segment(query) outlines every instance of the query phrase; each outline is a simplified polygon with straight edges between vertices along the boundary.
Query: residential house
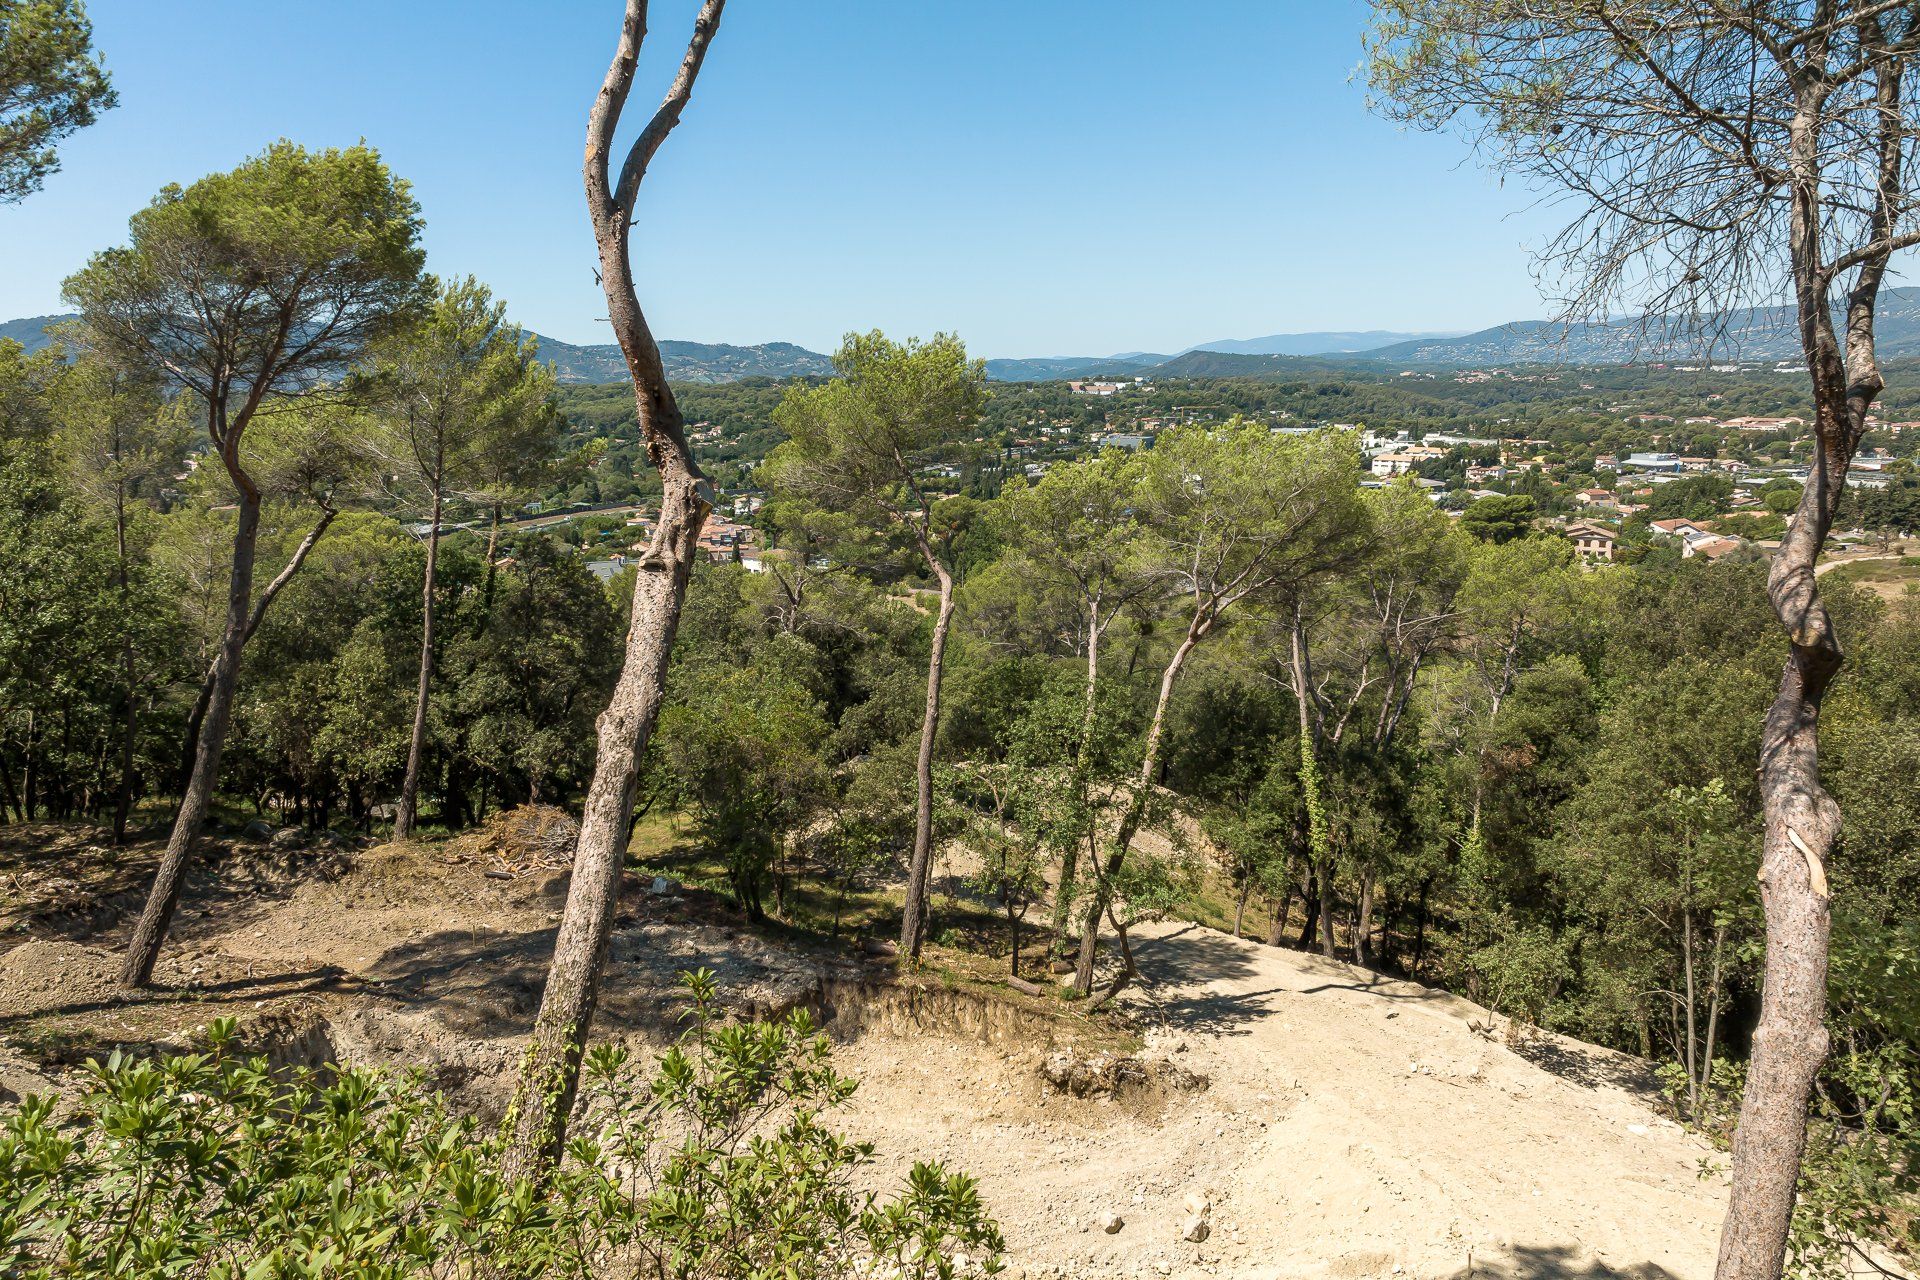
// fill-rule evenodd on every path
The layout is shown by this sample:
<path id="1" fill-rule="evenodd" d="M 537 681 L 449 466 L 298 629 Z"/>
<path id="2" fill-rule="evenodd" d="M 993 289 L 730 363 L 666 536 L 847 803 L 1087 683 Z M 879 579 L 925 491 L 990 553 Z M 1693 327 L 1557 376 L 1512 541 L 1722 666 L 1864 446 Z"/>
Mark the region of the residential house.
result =
<path id="1" fill-rule="evenodd" d="M 1596 524 L 1582 522 L 1568 526 L 1564 533 L 1573 542 L 1576 553 L 1583 558 L 1596 561 L 1611 562 L 1614 558 L 1617 540 L 1613 532 Z"/>
<path id="2" fill-rule="evenodd" d="M 1738 417 L 1728 419 L 1721 424 L 1725 427 L 1745 432 L 1776 432 L 1806 425 L 1805 420 L 1798 417 Z"/>
<path id="3" fill-rule="evenodd" d="M 1370 471 L 1374 476 L 1386 478 L 1405 474 L 1422 462 L 1446 457 L 1448 450 L 1420 445 L 1402 447 L 1378 454 L 1370 461 Z"/>

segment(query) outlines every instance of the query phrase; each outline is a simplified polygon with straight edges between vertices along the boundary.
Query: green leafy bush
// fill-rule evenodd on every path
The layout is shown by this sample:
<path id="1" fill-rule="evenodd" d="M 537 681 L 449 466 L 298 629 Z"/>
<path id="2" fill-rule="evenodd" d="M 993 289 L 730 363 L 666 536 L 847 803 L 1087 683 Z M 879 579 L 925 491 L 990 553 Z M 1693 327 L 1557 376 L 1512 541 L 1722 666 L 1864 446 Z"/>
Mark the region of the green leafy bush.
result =
<path id="1" fill-rule="evenodd" d="M 30 1098 L 0 1126 L 0 1275 L 35 1280 L 74 1276 L 187 1277 L 215 1280 L 395 1280 L 408 1276 L 671 1277 L 680 1280 L 862 1276 L 941 1277 L 998 1270 L 1001 1240 L 969 1177 L 917 1164 L 898 1193 L 884 1200 L 855 1186 L 872 1148 L 839 1138 L 820 1123 L 856 1086 L 832 1070 L 829 1046 L 802 1011 L 782 1021 L 731 1025 L 718 1016 L 710 974 L 688 975 L 689 1027 L 642 1088 L 633 1087 L 624 1050 L 600 1047 L 591 1055 L 574 1136 L 559 1170 L 542 1184 L 500 1178 L 504 1138 L 450 1112 L 443 1098 L 415 1078 L 353 1068 L 274 1074 L 264 1059 L 237 1055 L 232 1021 L 214 1024 L 210 1053 L 156 1060 L 113 1057 L 92 1067 L 90 1085 L 64 1117 L 51 1097 Z"/>

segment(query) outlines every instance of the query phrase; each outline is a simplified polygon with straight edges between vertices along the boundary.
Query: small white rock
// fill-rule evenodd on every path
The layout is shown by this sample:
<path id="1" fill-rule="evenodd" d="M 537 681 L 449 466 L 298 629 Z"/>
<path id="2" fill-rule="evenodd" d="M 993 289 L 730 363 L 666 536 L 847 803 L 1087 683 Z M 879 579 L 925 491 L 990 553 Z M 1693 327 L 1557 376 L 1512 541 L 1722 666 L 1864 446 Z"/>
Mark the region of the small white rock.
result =
<path id="1" fill-rule="evenodd" d="M 1124 1219 L 1118 1213 L 1110 1211 L 1102 1215 L 1099 1221 L 1100 1229 L 1105 1233 L 1110 1235 L 1118 1233 L 1125 1225 Z"/>
<path id="2" fill-rule="evenodd" d="M 1210 1232 L 1210 1224 L 1204 1216 L 1195 1215 L 1188 1218 L 1182 1226 L 1181 1239 L 1193 1243 L 1199 1243 L 1207 1239 Z"/>

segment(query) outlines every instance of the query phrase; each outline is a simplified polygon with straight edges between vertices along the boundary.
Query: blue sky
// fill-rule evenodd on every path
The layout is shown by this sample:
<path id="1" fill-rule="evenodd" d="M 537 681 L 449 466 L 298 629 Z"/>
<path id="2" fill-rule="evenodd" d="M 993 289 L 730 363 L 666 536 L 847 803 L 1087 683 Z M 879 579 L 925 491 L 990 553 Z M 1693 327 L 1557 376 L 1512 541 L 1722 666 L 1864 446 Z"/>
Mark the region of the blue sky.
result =
<path id="1" fill-rule="evenodd" d="M 1466 329 L 1543 314 L 1526 253 L 1552 226 L 1523 190 L 1477 168 L 1455 139 L 1406 133 L 1368 114 L 1356 71 L 1366 7 L 1360 0 L 967 0 L 732 0 L 688 114 L 652 168 L 635 232 L 643 301 L 661 337 L 742 343 L 787 340 L 828 349 L 845 330 L 878 326 L 901 336 L 951 328 L 989 357 L 1178 349 L 1210 339 L 1318 329 Z M 620 0 L 89 0 L 98 43 L 115 75 L 123 105 L 64 147 L 64 168 L 38 196 L 0 211 L 0 318 L 58 310 L 60 278 L 124 234 L 126 217 L 162 185 L 231 166 L 281 135 L 317 147 L 367 139 L 417 188 L 433 270 L 484 278 L 527 326 L 570 342 L 608 341 L 578 179 L 583 120 L 618 32 Z M 638 107 L 649 112 L 684 42 L 695 0 L 656 0 Z"/>

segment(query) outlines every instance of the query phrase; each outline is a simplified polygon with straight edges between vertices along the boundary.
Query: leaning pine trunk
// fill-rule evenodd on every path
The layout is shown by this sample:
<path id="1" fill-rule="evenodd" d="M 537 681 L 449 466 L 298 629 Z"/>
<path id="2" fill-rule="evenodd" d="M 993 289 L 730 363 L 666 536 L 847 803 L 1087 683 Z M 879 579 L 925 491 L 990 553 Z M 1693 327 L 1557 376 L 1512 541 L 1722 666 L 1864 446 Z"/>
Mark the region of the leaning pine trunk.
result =
<path id="1" fill-rule="evenodd" d="M 255 553 L 260 517 L 260 499 L 257 493 L 242 493 L 234 537 L 226 627 L 210 680 L 206 714 L 200 728 L 194 766 L 145 907 L 135 926 L 121 973 L 121 985 L 132 990 L 148 985 L 179 898 L 187 864 L 211 804 L 249 622 Z"/>
<path id="2" fill-rule="evenodd" d="M 278 574 L 261 590 L 246 620 L 239 642 L 243 647 L 258 630 L 269 608 L 278 595 L 297 573 L 312 550 L 338 516 L 338 510 L 331 506 L 325 506 L 319 519 Z M 183 750 L 179 786 L 183 794 L 188 790 L 199 757 L 204 725 L 213 697 L 220 670 L 221 650 L 216 650 L 215 659 L 205 674 L 189 717 Z M 250 549 L 249 565 L 254 555 Z"/>
<path id="3" fill-rule="evenodd" d="M 652 544 L 637 566 L 632 621 L 623 670 L 608 708 L 597 721 L 598 752 L 575 853 L 570 884 L 546 986 L 514 1102 L 512 1174 L 534 1174 L 557 1160 L 577 1087 L 582 1052 L 595 1007 L 625 861 L 628 820 L 634 804 L 639 766 L 663 700 L 669 656 L 708 507 L 692 475 L 669 479 Z"/>
<path id="4" fill-rule="evenodd" d="M 433 660 L 436 572 L 442 502 L 440 494 L 436 491 L 432 507 L 431 524 L 428 534 L 422 609 L 422 641 L 418 672 L 416 699 L 407 765 L 401 795 L 396 810 L 394 834 L 396 840 L 410 840 L 416 821 L 419 781 L 423 762 L 429 694 Z"/>
<path id="5" fill-rule="evenodd" d="M 939 722 L 944 653 L 954 606 L 954 584 L 950 573 L 936 561 L 928 557 L 939 581 L 939 603 L 932 639 L 927 680 L 925 706 L 916 770 L 916 827 L 906 891 L 899 951 L 907 962 L 918 960 L 924 943 L 928 911 L 927 892 L 930 878 L 933 840 L 932 817 L 933 791 L 932 763 Z"/>
<path id="6" fill-rule="evenodd" d="M 711 489 L 694 460 L 659 351 L 636 296 L 629 249 L 633 209 L 648 160 L 678 121 L 719 20 L 725 0 L 705 0 L 673 87 L 629 152 L 616 188 L 610 163 L 612 142 L 630 90 L 645 32 L 646 0 L 627 0 L 618 48 L 590 114 L 583 174 L 610 320 L 634 383 L 637 417 L 648 458 L 662 478 L 661 514 L 648 550 L 637 565 L 630 628 L 623 667 L 607 709 L 597 721 L 597 756 L 576 846 L 572 875 L 546 985 L 508 1120 L 513 1138 L 503 1167 L 507 1177 L 543 1178 L 558 1161 L 577 1088 L 584 1046 L 590 1030 L 622 876 L 639 766 L 664 698 L 668 662 L 703 524 L 711 508 Z"/>
<path id="7" fill-rule="evenodd" d="M 1760 780 L 1765 826 L 1760 876 L 1766 928 L 1766 948 L 1760 1016 L 1755 1030 L 1747 1082 L 1732 1148 L 1735 1175 L 1721 1242 L 1720 1276 L 1733 1280 L 1777 1280 L 1785 1249 L 1806 1135 L 1807 1106 L 1829 1045 L 1825 1019 L 1830 912 L 1825 862 L 1839 829 L 1839 808 L 1819 782 L 1817 728 L 1821 701 L 1841 663 L 1842 653 L 1814 584 L 1813 564 L 1827 527 L 1823 490 L 1841 485 L 1850 457 L 1820 449 L 1797 517 L 1772 567 L 1769 585 L 1777 612 L 1792 638 L 1791 652 L 1762 732 Z"/>
<path id="8" fill-rule="evenodd" d="M 1211 608 L 1198 609 L 1162 677 L 1155 711 L 1147 733 L 1140 771 L 1133 783 L 1104 867 L 1094 864 L 1097 880 L 1082 920 L 1082 932 L 1075 968 L 1074 989 L 1081 998 L 1091 995 L 1097 954 L 1100 919 L 1111 901 L 1113 879 L 1120 871 L 1144 816 L 1154 777 L 1159 769 L 1167 710 L 1177 679 L 1194 648 L 1212 627 L 1214 615 Z"/>

